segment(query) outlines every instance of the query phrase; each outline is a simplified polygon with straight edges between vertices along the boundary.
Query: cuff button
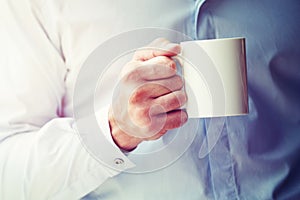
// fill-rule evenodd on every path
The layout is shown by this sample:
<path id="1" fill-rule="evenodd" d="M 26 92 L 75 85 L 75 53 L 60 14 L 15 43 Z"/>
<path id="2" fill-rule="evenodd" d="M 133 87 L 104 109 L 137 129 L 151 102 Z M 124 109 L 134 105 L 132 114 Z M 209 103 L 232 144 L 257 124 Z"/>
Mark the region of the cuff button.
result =
<path id="1" fill-rule="evenodd" d="M 120 158 L 116 158 L 114 161 L 116 165 L 120 165 L 124 163 L 124 160 Z"/>

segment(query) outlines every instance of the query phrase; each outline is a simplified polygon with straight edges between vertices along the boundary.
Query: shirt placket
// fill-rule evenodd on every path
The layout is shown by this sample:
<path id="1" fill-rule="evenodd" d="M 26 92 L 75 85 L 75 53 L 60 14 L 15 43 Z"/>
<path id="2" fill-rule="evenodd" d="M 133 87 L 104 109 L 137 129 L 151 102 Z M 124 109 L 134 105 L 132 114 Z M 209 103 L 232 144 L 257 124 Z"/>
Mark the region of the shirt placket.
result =
<path id="1" fill-rule="evenodd" d="M 231 155 L 228 134 L 226 126 L 226 120 L 223 118 L 214 118 L 212 122 L 210 118 L 205 120 L 205 125 L 207 130 L 207 140 L 209 144 L 214 144 L 210 151 L 208 155 L 209 159 L 209 163 L 211 175 L 212 188 L 215 199 L 221 199 L 223 200 L 228 199 L 232 200 L 239 199 L 235 176 L 234 171 L 234 164 L 233 159 Z M 215 142 L 210 140 L 218 140 Z"/>

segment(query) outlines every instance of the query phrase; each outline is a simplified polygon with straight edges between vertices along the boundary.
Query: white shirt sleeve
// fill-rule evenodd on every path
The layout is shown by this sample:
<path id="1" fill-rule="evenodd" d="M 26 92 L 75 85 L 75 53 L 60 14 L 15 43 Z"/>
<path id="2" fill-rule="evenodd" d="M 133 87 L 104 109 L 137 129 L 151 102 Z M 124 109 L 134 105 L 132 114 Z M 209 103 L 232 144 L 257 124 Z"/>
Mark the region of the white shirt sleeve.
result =
<path id="1" fill-rule="evenodd" d="M 62 98 L 65 92 L 64 79 L 66 72 L 64 61 L 59 52 L 55 47 L 40 22 L 32 11 L 32 6 L 28 1 L 6 0 L 0 2 L 1 15 L 0 20 L 0 119 L 0 199 L 6 200 L 15 199 L 21 200 L 26 199 L 78 199 L 95 189 L 108 178 L 117 174 L 122 170 L 114 170 L 100 163 L 83 147 L 76 131 L 76 124 L 74 118 L 60 118 L 62 107 Z M 122 157 L 125 163 L 120 169 L 126 169 L 133 166 L 120 151 L 106 152 L 107 157 Z"/>

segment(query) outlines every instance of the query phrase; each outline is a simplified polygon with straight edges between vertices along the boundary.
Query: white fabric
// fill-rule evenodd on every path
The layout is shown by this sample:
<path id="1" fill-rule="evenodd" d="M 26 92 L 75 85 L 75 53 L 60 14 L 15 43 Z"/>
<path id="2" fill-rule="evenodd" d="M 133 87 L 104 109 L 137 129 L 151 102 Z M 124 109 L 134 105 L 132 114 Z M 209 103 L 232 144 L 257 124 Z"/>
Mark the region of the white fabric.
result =
<path id="1" fill-rule="evenodd" d="M 99 1 L 93 0 L 86 1 L 80 0 L 69 1 L 53 0 L 2 0 L 0 4 L 0 56 L 0 106 L 0 200 L 45 199 L 79 199 L 101 185 L 104 181 L 120 172 L 120 170 L 131 168 L 134 164 L 118 149 L 111 139 L 107 122 L 107 113 L 105 109 L 97 113 L 99 123 L 106 137 L 118 151 L 114 153 L 110 152 L 102 152 L 111 158 L 122 158 L 124 162 L 121 166 L 115 165 L 116 171 L 102 165 L 91 156 L 80 142 L 73 117 L 72 98 L 76 78 L 81 66 L 91 52 L 104 41 L 113 35 L 139 27 L 152 26 L 174 29 L 182 31 L 187 29 L 185 23 L 186 17 L 190 10 L 185 1 L 178 1 L 176 5 L 161 1 L 154 2 L 149 1 L 141 3 L 137 0 L 133 0 L 129 3 L 116 0 Z M 111 93 L 111 87 L 103 91 L 103 95 Z M 131 12 L 133 4 L 140 8 Z M 109 99 L 100 99 L 104 106 Z M 146 14 L 142 11 L 147 10 L 150 12 Z"/>
<path id="2" fill-rule="evenodd" d="M 44 2 L 10 0 L 0 2 L 1 13 L 0 22 L 0 52 L 1 56 L 0 63 L 0 103 L 1 107 L 0 114 L 0 200 L 45 199 L 79 199 L 97 187 L 108 178 L 120 173 L 102 165 L 92 157 L 82 145 L 77 134 L 71 111 L 63 109 L 66 107 L 71 108 L 68 93 L 72 86 L 72 78 L 76 76 L 73 69 L 80 66 L 81 62 L 100 41 L 92 40 L 89 44 L 78 47 L 70 46 L 66 47 L 64 56 L 60 44 L 61 39 L 75 45 L 78 38 L 67 34 L 68 28 L 66 24 L 66 31 L 60 36 L 56 35 L 64 24 L 54 24 L 55 20 L 47 17 L 58 17 L 55 12 L 56 8 Z M 118 153 L 104 152 L 113 158 L 121 158 L 125 161 L 122 167 L 127 168 L 133 165 L 120 150 Z M 107 123 L 107 114 L 103 114 L 101 125 L 105 125 L 107 137 L 110 135 Z M 67 76 L 67 68 L 71 68 L 70 76 Z M 82 25 L 81 30 L 86 30 L 86 26 Z M 76 51 L 77 55 L 69 55 Z M 104 29 L 104 36 L 108 35 Z M 76 33 L 81 33 L 79 28 Z"/>

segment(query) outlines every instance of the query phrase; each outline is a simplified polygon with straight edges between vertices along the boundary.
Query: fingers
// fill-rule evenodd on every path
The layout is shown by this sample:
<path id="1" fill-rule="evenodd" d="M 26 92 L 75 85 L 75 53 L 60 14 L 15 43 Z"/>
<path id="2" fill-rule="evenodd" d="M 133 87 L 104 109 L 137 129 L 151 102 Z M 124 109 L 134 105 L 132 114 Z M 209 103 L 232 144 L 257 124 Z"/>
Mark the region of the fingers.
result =
<path id="1" fill-rule="evenodd" d="M 173 92 L 163 96 L 161 96 L 153 101 L 154 106 L 152 106 L 152 110 L 151 108 L 153 114 L 159 114 L 172 111 L 180 108 L 186 103 L 187 99 L 186 95 L 184 91 L 176 91 L 174 92 Z M 157 107 L 157 109 L 154 108 Z M 158 106 L 155 106 L 156 105 Z M 159 108 L 160 107 L 162 108 Z"/>
<path id="2" fill-rule="evenodd" d="M 170 58 L 163 56 L 158 56 L 160 57 L 156 57 L 144 62 L 142 66 L 141 67 L 137 69 L 140 73 L 142 78 L 145 80 L 154 80 L 172 77 L 173 76 L 175 75 L 177 71 L 176 69 L 176 65 L 175 61 Z"/>
<path id="3" fill-rule="evenodd" d="M 142 141 L 145 140 L 157 139 L 166 133 L 166 131 L 179 127 L 186 122 L 187 118 L 186 112 L 179 109 L 186 103 L 187 99 L 186 95 L 182 90 L 184 84 L 182 78 L 176 74 L 176 63 L 171 57 L 176 56 L 181 50 L 178 44 L 171 43 L 167 40 L 161 38 L 154 41 L 146 47 L 136 51 L 132 60 L 124 66 L 121 72 L 120 82 L 112 107 L 114 115 L 110 117 L 111 128 L 113 137 L 117 144 L 122 147 L 124 146 L 128 149 L 134 147 Z M 122 137 L 127 134 L 126 138 Z M 134 137 L 134 141 L 130 139 Z M 130 140 L 134 142 L 127 142 Z"/>
<path id="4" fill-rule="evenodd" d="M 140 101 L 144 101 L 149 98 L 153 99 L 172 92 L 180 90 L 183 88 L 183 81 L 181 77 L 176 75 L 168 79 L 166 79 L 155 81 L 145 83 L 140 86 L 135 90 L 133 91 L 129 100 L 129 103 L 136 103 Z"/>
<path id="5" fill-rule="evenodd" d="M 144 48 L 141 50 L 137 50 L 134 55 L 133 60 L 125 66 L 125 67 L 122 71 L 122 77 L 126 77 L 127 79 L 132 81 L 147 80 L 154 80 L 168 78 L 174 76 L 176 73 L 176 65 L 175 61 L 170 57 L 175 56 L 180 52 L 180 45 L 172 43 L 165 39 L 159 38 L 151 43 L 148 47 Z"/>
<path id="6" fill-rule="evenodd" d="M 167 113 L 167 115 L 158 115 L 151 120 L 153 120 L 153 124 L 155 124 L 155 122 L 157 122 L 165 120 L 165 123 L 163 128 L 158 132 L 150 137 L 147 138 L 147 140 L 155 140 L 166 134 L 167 131 L 170 130 L 181 127 L 187 121 L 188 117 L 186 111 L 182 110 L 177 110 Z"/>
<path id="7" fill-rule="evenodd" d="M 134 55 L 134 60 L 143 61 L 145 61 L 153 58 L 159 56 L 165 56 L 170 57 L 175 56 L 180 53 L 181 49 L 181 48 L 179 44 L 171 43 L 167 40 L 163 38 L 159 38 L 155 40 L 146 47 L 136 51 L 136 52 Z"/>
<path id="8" fill-rule="evenodd" d="M 151 121 L 150 118 L 155 117 L 159 115 L 168 113 L 179 109 L 186 103 L 187 99 L 186 95 L 184 91 L 176 91 L 152 100 L 145 100 L 143 105 L 139 101 L 138 103 L 134 103 L 130 102 L 129 105 L 134 119 L 138 121 L 141 121 L 140 125 L 143 124 L 147 124 Z"/>
<path id="9" fill-rule="evenodd" d="M 161 56 L 159 56 L 144 62 L 139 63 L 135 62 L 130 64 L 125 67 L 127 68 L 123 70 L 122 75 L 125 79 L 126 80 L 130 82 L 141 81 L 148 81 L 162 79 L 168 78 L 174 76 L 176 73 L 176 63 L 171 59 L 167 57 Z"/>
<path id="10" fill-rule="evenodd" d="M 132 110 L 133 118 L 140 123 L 136 123 L 142 127 L 150 126 L 149 128 L 149 132 L 153 133 L 153 131 L 156 133 L 160 132 L 163 127 L 168 123 L 168 117 L 171 123 L 175 123 L 173 118 L 180 114 L 173 114 L 178 112 L 181 107 L 186 103 L 187 99 L 186 95 L 184 91 L 176 91 L 160 97 L 156 99 L 146 101 L 146 99 L 144 104 L 130 104 L 135 108 Z M 186 122 L 186 116 L 184 115 L 182 116 L 177 116 L 179 121 Z M 177 122 L 173 127 L 181 126 Z M 168 125 L 165 127 L 171 129 L 172 125 Z"/>
<path id="11" fill-rule="evenodd" d="M 174 110 L 176 111 L 168 112 L 166 122 L 164 128 L 165 130 L 169 130 L 177 128 L 181 126 L 187 121 L 188 117 L 186 111 L 182 110 Z"/>
<path id="12" fill-rule="evenodd" d="M 170 78 L 161 80 L 155 81 L 152 82 L 152 85 L 157 86 L 149 92 L 149 96 L 153 98 L 155 98 L 169 93 L 175 91 L 180 90 L 183 88 L 184 84 L 182 77 L 181 77 L 177 75 Z"/>

